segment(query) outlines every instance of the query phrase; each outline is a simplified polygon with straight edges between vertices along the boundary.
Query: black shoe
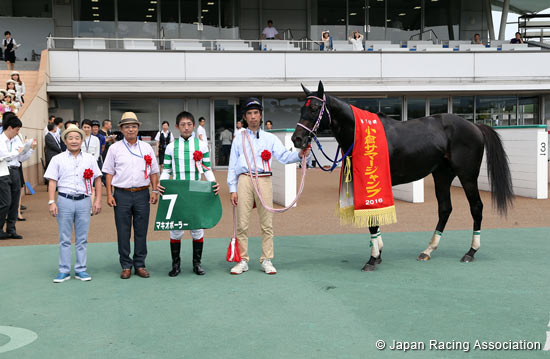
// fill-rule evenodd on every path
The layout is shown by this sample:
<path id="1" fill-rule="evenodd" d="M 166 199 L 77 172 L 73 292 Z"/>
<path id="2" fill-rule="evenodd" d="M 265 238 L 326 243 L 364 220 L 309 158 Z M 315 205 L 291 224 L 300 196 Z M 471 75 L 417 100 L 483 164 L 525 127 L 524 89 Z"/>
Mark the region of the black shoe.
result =
<path id="1" fill-rule="evenodd" d="M 201 261 L 203 246 L 203 242 L 201 242 L 193 240 L 193 272 L 198 275 L 203 275 L 206 273 L 205 272 L 201 265 Z"/>
<path id="2" fill-rule="evenodd" d="M 4 240 L 9 239 L 11 238 L 9 233 L 3 232 L 4 231 L 0 232 L 0 240 Z"/>
<path id="3" fill-rule="evenodd" d="M 170 244 L 172 259 L 172 270 L 167 274 L 171 277 L 175 277 L 181 273 L 181 260 L 180 256 L 181 242 L 171 242 Z"/>
<path id="4" fill-rule="evenodd" d="M 19 218 L 18 216 L 17 221 L 26 221 L 26 218 L 20 217 Z"/>
<path id="5" fill-rule="evenodd" d="M 8 233 L 9 237 L 12 239 L 23 239 L 23 236 L 16 233 L 17 232 L 11 232 L 13 233 Z"/>
<path id="6" fill-rule="evenodd" d="M 22 210 L 27 210 L 27 207 L 23 205 L 21 205 L 20 208 Z"/>

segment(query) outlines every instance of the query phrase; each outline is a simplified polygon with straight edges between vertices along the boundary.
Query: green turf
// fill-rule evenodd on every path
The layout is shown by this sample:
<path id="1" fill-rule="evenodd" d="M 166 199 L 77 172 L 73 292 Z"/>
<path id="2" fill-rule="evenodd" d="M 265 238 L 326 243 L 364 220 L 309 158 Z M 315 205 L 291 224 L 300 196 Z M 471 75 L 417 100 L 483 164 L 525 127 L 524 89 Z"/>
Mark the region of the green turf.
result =
<path id="1" fill-rule="evenodd" d="M 57 271 L 57 245 L 0 248 L 0 325 L 25 328 L 38 333 L 38 339 L 25 347 L 1 354 L 1 358 L 364 358 L 382 357 L 435 358 L 491 357 L 496 358 L 550 358 L 550 352 L 514 351 L 421 351 L 405 353 L 387 350 L 380 352 L 375 348 L 375 340 L 430 341 L 523 340 L 544 342 L 550 317 L 549 252 L 548 228 L 533 229 L 493 230 L 482 231 L 482 247 L 474 263 L 464 264 L 458 262 L 469 246 L 472 232 L 461 231 L 445 232 L 439 248 L 430 262 L 418 262 L 414 259 L 430 240 L 431 233 L 382 233 L 386 245 L 383 255 L 384 262 L 372 274 L 359 271 L 369 256 L 367 236 L 343 235 L 280 237 L 276 239 L 274 263 L 280 272 L 275 276 L 268 276 L 259 271 L 260 241 L 256 238 L 250 241 L 251 264 L 249 272 L 239 276 L 228 275 L 230 265 L 224 260 L 229 239 L 206 239 L 203 264 L 208 273 L 201 278 L 191 273 L 191 242 L 185 241 L 183 247 L 184 272 L 178 278 L 169 278 L 170 257 L 168 241 L 150 242 L 147 263 L 152 278 L 119 280 L 120 267 L 115 243 L 91 244 L 88 249 L 88 266 L 94 281 L 85 283 L 73 279 L 61 284 L 51 283 Z M 8 341 L 0 334 L 0 347 Z"/>

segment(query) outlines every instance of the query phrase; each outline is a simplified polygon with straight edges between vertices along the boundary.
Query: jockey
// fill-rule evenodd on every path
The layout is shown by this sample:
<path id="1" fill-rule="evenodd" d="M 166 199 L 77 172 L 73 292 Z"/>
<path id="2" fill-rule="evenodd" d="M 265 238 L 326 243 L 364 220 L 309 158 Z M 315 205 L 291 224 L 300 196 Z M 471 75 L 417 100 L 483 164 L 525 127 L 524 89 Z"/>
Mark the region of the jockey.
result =
<path id="1" fill-rule="evenodd" d="M 262 270 L 268 274 L 276 274 L 276 270 L 271 261 L 274 256 L 273 249 L 273 237 L 272 214 L 262 205 L 258 196 L 254 189 L 250 172 L 258 172 L 259 187 L 267 206 L 273 207 L 273 195 L 271 175 L 271 162 L 273 156 L 281 163 L 286 164 L 299 162 L 301 157 L 308 155 L 310 149 L 292 152 L 286 149 L 276 136 L 260 129 L 263 108 L 261 102 L 256 98 L 248 98 L 243 108 L 243 116 L 248 124 L 248 128 L 242 132 L 237 133 L 232 144 L 227 179 L 232 205 L 237 208 L 237 238 L 242 260 L 231 269 L 231 274 L 240 274 L 247 271 L 249 258 L 248 251 L 248 229 L 250 216 L 255 203 L 257 204 L 262 234 L 262 255 L 260 259 Z M 249 168 L 243 151 L 243 140 L 246 148 L 251 168 Z M 250 143 L 252 143 L 255 152 L 252 156 Z M 254 168 L 254 158 L 258 167 Z"/>
<path id="2" fill-rule="evenodd" d="M 211 169 L 210 156 L 207 142 L 199 140 L 193 133 L 195 126 L 195 120 L 192 114 L 184 111 L 179 114 L 176 119 L 176 125 L 180 132 L 181 137 L 167 146 L 164 155 L 164 169 L 160 177 L 161 180 L 170 179 L 170 174 L 174 180 L 194 180 L 199 181 L 204 173 L 206 180 L 212 182 L 216 183 L 213 187 L 215 195 L 219 190 L 219 186 Z M 172 269 L 168 275 L 175 278 L 181 271 L 180 267 L 181 261 L 180 254 L 181 246 L 181 242 L 184 232 L 183 230 L 170 230 L 170 244 L 172 259 Z M 201 265 L 204 231 L 203 229 L 190 230 L 193 241 L 193 272 L 198 275 L 204 275 L 205 272 Z M 159 185 L 158 189 L 160 193 L 163 193 L 165 188 Z"/>

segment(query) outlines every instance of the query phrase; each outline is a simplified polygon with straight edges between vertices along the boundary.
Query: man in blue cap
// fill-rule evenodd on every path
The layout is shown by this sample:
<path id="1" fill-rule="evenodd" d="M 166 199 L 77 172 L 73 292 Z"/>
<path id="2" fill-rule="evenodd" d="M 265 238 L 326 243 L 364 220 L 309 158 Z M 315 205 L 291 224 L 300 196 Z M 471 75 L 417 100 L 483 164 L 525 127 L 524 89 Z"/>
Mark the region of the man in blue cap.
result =
<path id="1" fill-rule="evenodd" d="M 237 208 L 237 239 L 242 260 L 231 269 L 231 274 L 240 274 L 247 271 L 249 258 L 248 251 L 248 233 L 249 219 L 255 203 L 257 204 L 262 234 L 262 255 L 260 259 L 262 270 L 268 274 L 276 274 L 276 270 L 271 261 L 274 256 L 273 247 L 273 236 L 272 213 L 263 207 L 258 196 L 255 192 L 249 172 L 257 173 L 259 178 L 259 188 L 267 206 L 273 207 L 273 195 L 271 175 L 271 162 L 273 157 L 283 164 L 296 163 L 304 156 L 309 156 L 309 149 L 292 152 L 286 149 L 281 142 L 275 135 L 261 130 L 262 114 L 263 108 L 261 102 L 256 98 L 248 98 L 243 106 L 243 116 L 248 125 L 247 129 L 236 135 L 232 145 L 227 178 L 232 205 Z M 249 168 L 243 151 L 243 142 L 246 149 L 246 151 L 251 168 Z M 252 154 L 250 142 L 254 149 L 254 154 Z M 254 158 L 257 166 L 254 166 Z"/>

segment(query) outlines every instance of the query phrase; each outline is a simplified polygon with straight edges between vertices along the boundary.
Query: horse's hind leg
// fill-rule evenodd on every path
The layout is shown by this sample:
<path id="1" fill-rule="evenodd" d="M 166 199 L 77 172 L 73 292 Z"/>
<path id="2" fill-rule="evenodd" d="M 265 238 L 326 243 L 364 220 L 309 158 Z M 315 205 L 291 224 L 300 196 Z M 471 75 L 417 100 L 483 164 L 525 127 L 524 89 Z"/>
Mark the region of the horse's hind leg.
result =
<path id="1" fill-rule="evenodd" d="M 469 179 L 461 179 L 461 182 L 468 200 L 472 217 L 474 221 L 473 226 L 473 234 L 471 247 L 467 253 L 461 258 L 461 262 L 472 262 L 474 259 L 474 255 L 480 247 L 480 234 L 482 218 L 483 206 L 479 193 L 477 182 L 477 178 Z"/>
<path id="2" fill-rule="evenodd" d="M 383 248 L 383 244 L 380 230 L 378 226 L 374 227 L 369 227 L 371 238 L 370 242 L 371 248 L 371 256 L 369 260 L 362 269 L 362 271 L 375 271 L 376 264 L 380 264 L 382 260 L 381 259 L 381 253 Z"/>
<path id="3" fill-rule="evenodd" d="M 426 261 L 430 259 L 433 251 L 437 248 L 448 219 L 452 211 L 452 207 L 450 189 L 451 183 L 455 176 L 453 171 L 447 163 L 445 163 L 440 166 L 432 173 L 434 180 L 436 196 L 438 203 L 438 215 L 439 217 L 436 229 L 428 246 L 416 259 L 420 261 Z"/>

